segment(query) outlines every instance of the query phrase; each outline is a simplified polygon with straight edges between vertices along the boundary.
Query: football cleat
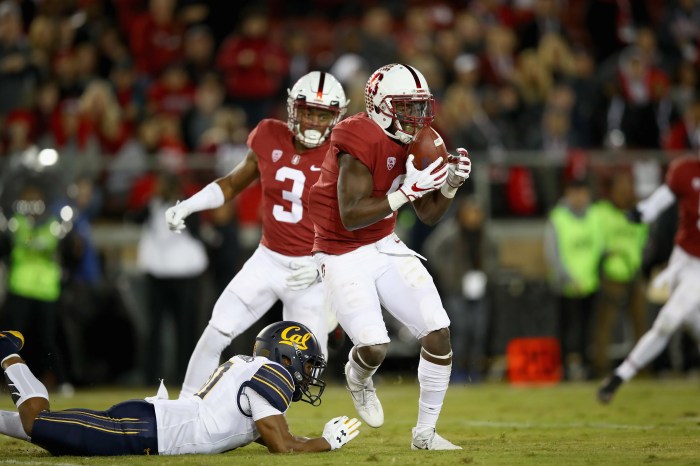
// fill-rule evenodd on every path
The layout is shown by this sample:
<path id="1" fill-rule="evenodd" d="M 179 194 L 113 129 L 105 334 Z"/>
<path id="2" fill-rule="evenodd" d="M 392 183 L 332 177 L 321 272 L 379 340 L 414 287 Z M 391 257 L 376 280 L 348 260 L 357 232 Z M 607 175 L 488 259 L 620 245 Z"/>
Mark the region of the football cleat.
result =
<path id="1" fill-rule="evenodd" d="M 598 390 L 597 395 L 598 401 L 603 404 L 608 404 L 613 398 L 617 389 L 622 385 L 623 381 L 618 375 L 614 374 L 603 380 Z"/>
<path id="2" fill-rule="evenodd" d="M 384 415 L 382 406 L 376 394 L 376 390 L 374 389 L 372 380 L 368 379 L 364 386 L 354 390 L 355 384 L 351 384 L 348 378 L 349 366 L 349 361 L 345 367 L 345 371 L 347 387 L 350 392 L 356 410 L 365 423 L 371 427 L 377 428 L 383 425 L 384 421 Z"/>
<path id="3" fill-rule="evenodd" d="M 412 430 L 412 437 L 411 450 L 461 450 L 463 448 L 450 442 L 436 433 L 435 428 L 430 428 L 417 432 L 415 426 Z"/>
<path id="4" fill-rule="evenodd" d="M 16 355 L 18 356 L 18 352 L 23 348 L 24 342 L 24 337 L 20 331 L 5 330 L 7 331 L 0 331 L 0 364 L 6 359 L 11 356 Z"/>

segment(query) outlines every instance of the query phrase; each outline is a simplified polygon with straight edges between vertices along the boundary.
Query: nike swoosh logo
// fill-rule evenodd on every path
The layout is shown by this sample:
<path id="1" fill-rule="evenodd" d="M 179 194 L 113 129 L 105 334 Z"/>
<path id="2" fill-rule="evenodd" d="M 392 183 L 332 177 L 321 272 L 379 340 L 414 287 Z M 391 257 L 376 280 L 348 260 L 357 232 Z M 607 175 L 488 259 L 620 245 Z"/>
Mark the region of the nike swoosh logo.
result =
<path id="1" fill-rule="evenodd" d="M 417 186 L 417 183 L 414 183 L 411 188 L 412 191 L 416 192 L 427 191 L 431 189 L 429 188 L 421 188 Z"/>
<path id="2" fill-rule="evenodd" d="M 321 168 L 319 167 L 317 167 L 314 165 L 313 164 L 310 168 L 311 171 L 321 171 Z"/>

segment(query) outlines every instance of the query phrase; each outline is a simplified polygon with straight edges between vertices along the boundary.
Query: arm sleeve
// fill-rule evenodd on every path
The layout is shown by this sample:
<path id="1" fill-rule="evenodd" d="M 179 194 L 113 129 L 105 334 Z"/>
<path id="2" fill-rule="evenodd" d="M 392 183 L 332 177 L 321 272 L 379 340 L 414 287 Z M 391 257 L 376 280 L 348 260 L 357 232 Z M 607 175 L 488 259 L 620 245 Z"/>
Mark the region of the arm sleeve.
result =
<path id="1" fill-rule="evenodd" d="M 545 227 L 544 236 L 544 251 L 546 259 L 551 269 L 553 270 L 555 278 L 560 286 L 570 281 L 569 275 L 563 263 L 559 254 L 556 229 L 550 220 Z"/>
<path id="2" fill-rule="evenodd" d="M 676 197 L 667 184 L 663 184 L 658 188 L 646 199 L 638 203 L 637 208 L 641 214 L 641 218 L 644 223 L 650 223 L 657 219 L 659 215 L 674 203 L 676 199 Z"/>

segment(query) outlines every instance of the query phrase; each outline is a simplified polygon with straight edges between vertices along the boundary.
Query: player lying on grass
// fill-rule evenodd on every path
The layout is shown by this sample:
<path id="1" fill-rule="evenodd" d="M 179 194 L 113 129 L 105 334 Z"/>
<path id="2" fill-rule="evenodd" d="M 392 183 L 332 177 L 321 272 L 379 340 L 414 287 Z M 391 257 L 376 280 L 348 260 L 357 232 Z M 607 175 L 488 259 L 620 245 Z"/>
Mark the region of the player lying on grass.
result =
<path id="1" fill-rule="evenodd" d="M 98 456 L 158 454 L 163 455 L 220 453 L 250 444 L 255 441 L 266 446 L 271 453 L 294 452 L 320 452 L 340 448 L 359 434 L 360 421 L 343 416 L 332 419 L 325 425 L 323 435 L 317 438 L 297 437 L 290 433 L 284 414 L 292 401 L 305 401 L 315 406 L 319 404 L 326 384 L 318 378 L 326 363 L 316 338 L 304 325 L 289 320 L 268 325 L 258 334 L 252 356 L 236 355 L 217 368 L 203 387 L 194 395 L 176 400 L 156 397 L 119 403 L 104 412 L 77 408 L 58 411 L 50 410 L 47 390 L 31 372 L 19 353 L 25 342 L 22 334 L 15 331 L 0 331 L 0 363 L 18 411 L 0 411 L 0 433 L 32 442 L 55 455 Z"/>

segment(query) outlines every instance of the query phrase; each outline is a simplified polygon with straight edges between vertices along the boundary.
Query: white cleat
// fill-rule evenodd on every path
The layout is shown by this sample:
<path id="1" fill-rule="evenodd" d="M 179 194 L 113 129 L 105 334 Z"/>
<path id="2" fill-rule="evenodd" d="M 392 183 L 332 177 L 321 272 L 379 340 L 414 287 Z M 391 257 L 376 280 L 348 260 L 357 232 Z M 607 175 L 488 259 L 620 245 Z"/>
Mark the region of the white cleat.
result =
<path id="1" fill-rule="evenodd" d="M 384 415 L 382 406 L 377 396 L 371 378 L 366 382 L 364 386 L 356 390 L 351 388 L 351 384 L 347 375 L 350 363 L 346 363 L 345 370 L 347 387 L 350 392 L 356 411 L 365 423 L 370 427 L 377 428 L 383 425 L 384 421 Z"/>
<path id="2" fill-rule="evenodd" d="M 430 428 L 417 432 L 415 426 L 412 430 L 412 437 L 411 450 L 461 450 L 463 448 L 450 442 L 436 433 L 435 428 Z"/>

